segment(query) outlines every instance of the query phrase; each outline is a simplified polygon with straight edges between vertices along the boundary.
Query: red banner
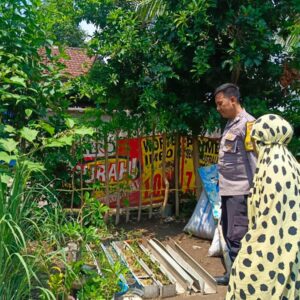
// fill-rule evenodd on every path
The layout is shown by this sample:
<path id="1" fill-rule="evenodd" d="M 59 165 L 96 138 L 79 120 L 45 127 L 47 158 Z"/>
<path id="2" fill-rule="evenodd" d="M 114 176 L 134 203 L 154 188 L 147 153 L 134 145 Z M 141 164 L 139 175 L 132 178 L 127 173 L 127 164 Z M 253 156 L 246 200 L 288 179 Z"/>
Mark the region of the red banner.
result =
<path id="1" fill-rule="evenodd" d="M 121 207 L 128 206 L 133 207 L 138 206 L 141 198 L 142 205 L 146 205 L 150 203 L 152 198 L 152 203 L 162 202 L 164 198 L 165 188 L 163 177 L 163 136 L 155 136 L 153 140 L 152 137 L 124 139 L 119 139 L 117 146 L 112 142 L 108 143 L 107 163 L 105 160 L 105 151 L 101 148 L 96 151 L 96 147 L 88 153 L 84 154 L 84 162 L 82 166 L 78 165 L 76 169 L 81 169 L 86 179 L 85 183 L 89 186 L 98 186 L 98 188 L 94 188 L 94 196 L 111 207 L 116 207 L 119 198 Z M 192 155 L 192 142 L 191 137 L 182 137 L 180 144 L 180 188 L 182 192 L 192 191 L 195 190 L 195 178 Z M 199 166 L 217 163 L 219 140 L 205 137 L 199 137 Z M 174 161 L 175 141 L 173 137 L 167 139 L 166 146 L 165 173 L 170 185 L 170 190 L 175 188 L 174 173 L 175 175 Z M 107 189 L 104 188 L 108 185 L 108 196 L 106 195 Z M 106 175 L 109 181 L 106 184 Z"/>

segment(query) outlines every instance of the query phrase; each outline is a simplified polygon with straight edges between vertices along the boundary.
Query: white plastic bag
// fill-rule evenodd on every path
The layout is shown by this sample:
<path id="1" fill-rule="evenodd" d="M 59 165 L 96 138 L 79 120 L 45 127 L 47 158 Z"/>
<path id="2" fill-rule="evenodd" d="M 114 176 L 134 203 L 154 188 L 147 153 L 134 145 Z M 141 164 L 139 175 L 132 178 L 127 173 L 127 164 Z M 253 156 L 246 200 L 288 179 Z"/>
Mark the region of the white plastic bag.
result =
<path id="1" fill-rule="evenodd" d="M 223 253 L 221 245 L 220 234 L 220 233 L 218 226 L 215 230 L 214 236 L 210 247 L 208 251 L 208 256 L 212 256 L 219 257 L 223 256 Z"/>
<path id="2" fill-rule="evenodd" d="M 219 222 L 218 224 L 218 229 L 220 237 L 220 243 L 223 254 L 224 261 L 226 268 L 227 272 L 229 273 L 231 272 L 232 262 L 232 261 L 229 254 L 229 250 L 227 246 L 226 242 L 223 235 L 222 228 Z"/>
<path id="3" fill-rule="evenodd" d="M 190 219 L 186 226 L 184 227 L 183 231 L 191 234 L 198 237 L 212 240 L 213 238 L 216 225 L 214 220 L 212 211 L 212 207 L 205 192 L 206 191 L 202 191 L 201 195 L 195 208 L 193 214 Z"/>

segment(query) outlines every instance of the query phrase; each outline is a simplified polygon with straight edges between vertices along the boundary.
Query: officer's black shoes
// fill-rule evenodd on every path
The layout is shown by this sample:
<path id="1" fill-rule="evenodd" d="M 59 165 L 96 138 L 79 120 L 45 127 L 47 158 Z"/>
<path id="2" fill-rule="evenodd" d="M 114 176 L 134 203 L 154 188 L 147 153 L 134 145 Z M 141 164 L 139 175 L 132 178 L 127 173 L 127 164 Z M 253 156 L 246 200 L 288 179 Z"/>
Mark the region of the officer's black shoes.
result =
<path id="1" fill-rule="evenodd" d="M 218 276 L 214 277 L 217 283 L 217 285 L 224 285 L 224 286 L 228 285 L 229 281 L 229 276 L 230 275 L 226 274 L 222 276 Z"/>

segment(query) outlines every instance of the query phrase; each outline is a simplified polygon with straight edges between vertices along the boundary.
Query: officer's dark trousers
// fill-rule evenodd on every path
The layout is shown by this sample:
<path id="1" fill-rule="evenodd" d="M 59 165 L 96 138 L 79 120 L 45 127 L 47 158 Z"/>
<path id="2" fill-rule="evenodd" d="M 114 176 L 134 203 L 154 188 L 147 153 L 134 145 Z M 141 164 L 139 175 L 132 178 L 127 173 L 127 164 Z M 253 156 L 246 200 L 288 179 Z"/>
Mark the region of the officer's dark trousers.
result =
<path id="1" fill-rule="evenodd" d="M 246 233 L 248 229 L 247 206 L 247 195 L 242 195 L 240 196 L 222 196 L 222 211 L 221 222 L 224 238 L 228 247 L 230 256 L 233 262 L 237 255 L 241 245 L 240 241 Z"/>

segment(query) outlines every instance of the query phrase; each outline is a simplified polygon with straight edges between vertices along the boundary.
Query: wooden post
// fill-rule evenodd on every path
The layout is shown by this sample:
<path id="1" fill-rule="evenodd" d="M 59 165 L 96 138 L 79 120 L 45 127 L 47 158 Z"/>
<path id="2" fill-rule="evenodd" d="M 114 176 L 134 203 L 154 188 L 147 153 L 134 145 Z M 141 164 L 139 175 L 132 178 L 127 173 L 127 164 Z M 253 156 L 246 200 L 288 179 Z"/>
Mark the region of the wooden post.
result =
<path id="1" fill-rule="evenodd" d="M 153 218 L 152 217 L 153 209 L 153 201 L 154 181 L 153 183 L 154 175 L 154 149 L 155 131 L 155 124 L 153 123 L 152 133 L 151 142 L 151 165 L 150 190 L 150 198 L 149 215 L 149 219 Z"/>
<path id="2" fill-rule="evenodd" d="M 80 138 L 80 149 L 81 153 L 80 151 L 81 167 L 80 178 L 80 182 L 81 198 L 80 196 L 81 200 L 81 206 L 83 205 L 84 201 L 83 183 L 83 172 L 82 168 L 83 164 L 83 159 L 82 144 L 82 138 Z"/>
<path id="3" fill-rule="evenodd" d="M 131 135 L 129 130 L 128 132 L 127 139 L 127 169 L 126 184 L 126 188 L 128 187 L 130 179 L 129 169 L 130 155 L 130 145 L 129 140 Z M 128 191 L 127 189 L 126 194 L 126 196 L 128 201 L 128 205 L 126 205 L 126 223 L 128 223 L 130 216 L 130 202 L 129 198 L 130 194 L 130 190 Z"/>
<path id="4" fill-rule="evenodd" d="M 197 201 L 199 199 L 201 190 L 200 191 L 201 182 L 200 177 L 198 172 L 199 164 L 199 145 L 198 136 L 193 134 L 192 139 L 193 150 L 192 148 L 193 163 L 195 176 L 196 195 L 196 197 Z"/>
<path id="5" fill-rule="evenodd" d="M 180 150 L 180 136 L 177 132 L 175 138 L 175 214 L 177 218 L 179 215 L 179 166 L 180 158 L 179 160 Z"/>
<path id="6" fill-rule="evenodd" d="M 162 180 L 163 180 L 165 184 L 165 188 L 164 199 L 163 204 L 161 210 L 161 216 L 164 216 L 165 214 L 165 208 L 167 204 L 168 199 L 169 187 L 169 183 L 166 176 L 166 146 L 167 140 L 166 133 L 163 133 L 163 141 L 162 158 Z"/>
<path id="7" fill-rule="evenodd" d="M 98 136 L 98 132 L 97 132 L 95 144 L 95 152 L 96 150 L 95 157 L 94 172 L 93 177 L 93 181 L 95 184 L 97 179 L 95 175 L 97 174 L 97 167 L 98 153 L 99 147 Z"/>
<path id="8" fill-rule="evenodd" d="M 104 135 L 104 144 L 105 162 L 105 196 L 106 200 L 105 203 L 109 208 L 109 182 L 108 165 L 108 136 L 106 132 Z M 108 219 L 109 213 L 109 209 L 105 214 L 104 218 L 106 222 Z"/>
<path id="9" fill-rule="evenodd" d="M 118 154 L 119 148 L 118 150 L 119 142 L 119 130 L 117 130 L 116 133 L 116 145 L 115 149 L 116 153 L 116 178 L 117 186 L 116 193 L 117 199 L 116 216 L 115 225 L 119 224 L 120 214 L 120 200 L 119 183 L 119 152 Z"/>
<path id="10" fill-rule="evenodd" d="M 80 214 L 79 212 L 80 223 L 82 226 L 83 218 L 82 212 L 85 202 L 84 204 L 84 199 L 83 182 L 83 172 L 82 168 L 83 162 L 82 143 L 82 138 L 80 138 L 79 146 L 80 148 L 80 163 L 81 167 L 80 172 L 80 202 L 81 200 L 80 207 Z"/>
<path id="11" fill-rule="evenodd" d="M 142 201 L 142 192 L 143 186 L 142 169 L 142 142 L 141 144 L 142 139 L 141 132 L 138 128 L 137 136 L 139 143 L 138 154 L 139 170 L 138 170 L 140 178 L 139 191 L 139 199 L 138 216 L 138 221 L 139 223 L 141 219 Z"/>
<path id="12" fill-rule="evenodd" d="M 72 190 L 71 195 L 71 212 L 73 212 L 74 205 L 74 201 L 75 185 L 75 179 L 74 179 L 76 168 L 74 171 L 74 169 L 72 170 L 71 185 Z M 74 156 L 74 147 L 76 147 L 76 145 L 74 142 L 72 145 L 71 151 L 71 155 Z M 82 166 L 81 168 L 81 173 L 82 171 Z"/>

